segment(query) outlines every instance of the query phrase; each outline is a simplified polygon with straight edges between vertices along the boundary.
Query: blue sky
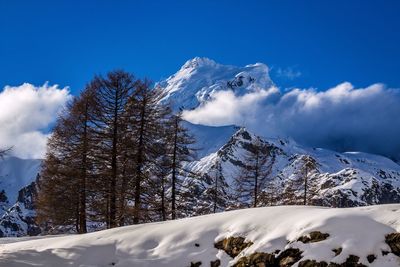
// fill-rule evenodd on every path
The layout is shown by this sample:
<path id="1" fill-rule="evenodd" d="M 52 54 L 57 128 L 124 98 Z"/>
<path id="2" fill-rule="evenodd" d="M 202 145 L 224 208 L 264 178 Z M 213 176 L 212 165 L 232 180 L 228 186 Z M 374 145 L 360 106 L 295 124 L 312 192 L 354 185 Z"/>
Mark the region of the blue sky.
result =
<path id="1" fill-rule="evenodd" d="M 47 81 L 70 87 L 74 94 L 96 74 L 119 68 L 136 73 L 140 77 L 146 76 L 156 81 L 171 75 L 188 59 L 198 56 L 205 56 L 224 64 L 244 65 L 261 61 L 272 67 L 272 78 L 282 87 L 316 87 L 324 90 L 344 81 L 350 81 L 356 86 L 364 87 L 377 82 L 385 83 L 390 87 L 400 87 L 400 15 L 400 1 L 250 1 L 89 1 L 0 1 L 0 89 L 7 85 L 18 85 L 24 82 L 40 85 Z M 292 73 L 294 77 L 288 78 L 286 73 Z"/>

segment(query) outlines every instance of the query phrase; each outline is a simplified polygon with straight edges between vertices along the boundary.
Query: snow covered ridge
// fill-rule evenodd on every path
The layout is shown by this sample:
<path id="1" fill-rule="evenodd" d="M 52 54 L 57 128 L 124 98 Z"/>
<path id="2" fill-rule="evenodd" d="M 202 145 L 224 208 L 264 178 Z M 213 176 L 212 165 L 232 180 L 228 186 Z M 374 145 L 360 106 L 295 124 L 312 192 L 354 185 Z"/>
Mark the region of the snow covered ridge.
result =
<path id="1" fill-rule="evenodd" d="M 104 266 L 117 266 L 122 267 L 139 266 L 144 267 L 167 266 L 278 266 L 362 266 L 391 267 L 400 266 L 400 204 L 340 209 L 336 208 L 293 206 L 270 207 L 240 210 L 166 222 L 123 227 L 87 234 L 44 238 L 36 240 L 23 241 L 7 239 L 0 247 L 0 266 Z"/>
<path id="2" fill-rule="evenodd" d="M 308 204 L 313 205 L 336 207 L 350 207 L 379 204 L 400 203 L 400 165 L 387 158 L 381 156 L 363 153 L 340 153 L 324 149 L 303 147 L 290 140 L 271 139 L 258 137 L 241 127 L 230 139 L 227 143 L 216 152 L 212 153 L 197 161 L 190 163 L 190 167 L 194 172 L 206 174 L 213 176 L 216 170 L 216 165 L 220 162 L 222 183 L 225 187 L 220 194 L 219 211 L 228 209 L 236 204 L 229 191 L 235 186 L 235 180 L 240 172 L 241 167 L 246 163 L 245 156 L 259 139 L 267 147 L 268 159 L 266 166 L 269 170 L 260 180 L 259 188 L 262 192 L 258 206 L 297 204 L 302 204 L 302 198 L 304 190 L 304 174 L 301 169 L 304 157 L 309 157 L 316 163 L 309 171 L 309 183 L 313 188 L 309 195 Z M 200 192 L 196 197 L 198 201 L 193 206 L 193 216 L 202 211 L 209 198 L 208 188 L 212 188 L 213 184 L 206 181 L 198 185 L 192 192 Z M 251 198 L 247 201 L 250 207 Z"/>

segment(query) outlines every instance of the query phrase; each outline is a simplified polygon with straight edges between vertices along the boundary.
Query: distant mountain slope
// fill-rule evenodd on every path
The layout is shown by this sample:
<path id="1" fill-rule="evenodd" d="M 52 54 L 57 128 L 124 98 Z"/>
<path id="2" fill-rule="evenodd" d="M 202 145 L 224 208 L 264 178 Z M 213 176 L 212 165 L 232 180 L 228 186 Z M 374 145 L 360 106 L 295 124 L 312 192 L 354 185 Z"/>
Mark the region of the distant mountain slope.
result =
<path id="1" fill-rule="evenodd" d="M 40 229 L 36 225 L 34 221 L 36 214 L 34 207 L 34 197 L 37 195 L 35 182 L 40 170 L 41 160 L 35 159 L 22 159 L 15 157 L 6 157 L 0 160 L 0 192 L 4 192 L 2 201 L 0 201 L 0 237 L 7 236 L 14 236 L 35 235 L 40 233 Z"/>
<path id="2" fill-rule="evenodd" d="M 188 129 L 190 133 L 195 137 L 196 143 L 192 146 L 196 151 L 196 157 L 201 158 L 215 152 L 227 143 L 232 136 L 240 127 L 234 126 L 223 126 L 217 127 L 201 125 L 194 124 L 184 121 L 183 126 Z"/>
<path id="3" fill-rule="evenodd" d="M 40 168 L 41 160 L 37 159 L 22 159 L 15 157 L 5 157 L 4 159 L 0 159 L 0 193 L 3 189 L 7 199 L 6 203 L 1 204 L 0 211 L 0 217 L 2 213 L 1 210 L 7 209 L 11 206 L 17 201 L 18 195 L 19 190 L 29 185 L 35 180 Z"/>
<path id="4" fill-rule="evenodd" d="M 160 266 L 171 267 L 181 266 L 200 267 L 252 266 L 257 267 L 265 266 L 284 267 L 292 266 L 309 267 L 330 266 L 356 266 L 393 267 L 400 266 L 400 221 L 400 205 L 383 205 L 359 208 L 338 209 L 315 207 L 293 206 L 271 207 L 241 210 L 166 222 L 124 227 L 87 234 L 52 237 L 28 241 L 6 239 L 0 250 L 0 266 L 14 267 L 37 266 L 108 266 L 129 267 L 133 266 L 150 267 Z"/>
<path id="5" fill-rule="evenodd" d="M 299 171 L 303 156 L 308 156 L 316 162 L 316 167 L 309 170 L 310 182 L 315 182 L 316 192 L 312 199 L 313 203 L 318 205 L 344 207 L 391 203 L 400 203 L 400 165 L 385 157 L 371 154 L 354 152 L 341 153 L 319 148 L 311 148 L 300 146 L 293 141 L 276 139 L 260 138 L 265 145 L 269 146 L 269 163 L 271 167 L 271 171 L 267 178 L 269 182 L 261 189 L 267 192 L 270 186 L 274 186 L 274 190 L 281 194 L 287 190 L 292 181 L 296 180 L 300 181 L 293 190 L 300 199 L 305 189 L 302 182 L 303 174 Z M 221 162 L 222 175 L 229 186 L 233 187 L 235 179 L 240 173 L 240 166 L 245 165 L 244 156 L 249 149 L 259 138 L 241 127 L 226 144 L 217 151 L 199 160 L 189 164 L 191 170 L 198 173 L 209 174 L 214 172 L 216 162 Z M 292 200 L 283 196 L 275 203 L 260 203 L 260 205 L 275 204 L 289 204 Z M 200 188 L 205 188 L 204 192 L 213 184 L 203 184 Z"/>

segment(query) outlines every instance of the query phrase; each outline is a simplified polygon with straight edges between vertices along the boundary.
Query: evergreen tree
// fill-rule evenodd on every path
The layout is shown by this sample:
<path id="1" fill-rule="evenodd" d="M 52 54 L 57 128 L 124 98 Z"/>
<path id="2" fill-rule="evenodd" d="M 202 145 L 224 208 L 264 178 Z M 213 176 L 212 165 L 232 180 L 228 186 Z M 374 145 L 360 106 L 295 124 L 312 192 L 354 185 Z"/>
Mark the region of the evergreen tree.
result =
<path id="1" fill-rule="evenodd" d="M 317 194 L 317 183 L 315 174 L 318 172 L 317 167 L 317 163 L 311 156 L 307 155 L 296 156 L 294 164 L 294 169 L 290 176 L 286 178 L 286 182 L 282 196 L 282 203 L 285 204 L 306 205 L 312 202 L 313 197 Z"/>
<path id="2" fill-rule="evenodd" d="M 270 156 L 270 150 L 267 144 L 262 141 L 261 138 L 257 138 L 255 142 L 250 144 L 248 147 L 244 157 L 243 166 L 241 166 L 240 174 L 235 181 L 235 186 L 238 200 L 241 204 L 250 205 L 250 202 L 253 207 L 257 207 L 260 193 L 262 189 L 265 185 L 271 173 L 272 164 L 269 160 Z"/>
<path id="3" fill-rule="evenodd" d="M 144 219 L 141 213 L 143 212 L 142 202 L 144 197 L 144 193 L 142 189 L 144 183 L 149 181 L 152 172 L 156 169 L 155 165 L 160 155 L 164 150 L 159 148 L 165 145 L 163 135 L 163 123 L 165 123 L 165 119 L 169 112 L 169 110 L 166 106 L 159 103 L 162 96 L 162 91 L 150 88 L 150 82 L 145 80 L 137 83 L 134 94 L 129 100 L 126 113 L 128 117 L 127 135 L 129 136 L 128 146 L 130 150 L 129 154 L 131 158 L 134 167 L 133 171 L 134 205 L 134 214 L 133 223 L 137 224 Z"/>
<path id="4" fill-rule="evenodd" d="M 315 194 L 316 196 L 316 185 L 315 180 L 312 180 L 311 177 L 312 172 L 316 170 L 317 166 L 315 159 L 308 155 L 305 155 L 301 157 L 302 163 L 301 170 L 300 170 L 303 176 L 304 186 L 303 205 L 307 205 L 310 201 Z"/>
<path id="5" fill-rule="evenodd" d="M 113 71 L 104 76 L 96 76 L 81 94 L 70 103 L 57 121 L 53 133 L 48 142 L 47 152 L 41 173 L 41 190 L 38 202 L 38 222 L 51 226 L 75 226 L 77 232 L 82 233 L 87 232 L 88 221 L 103 223 L 109 228 L 127 224 L 158 220 L 176 219 L 178 197 L 185 198 L 185 188 L 181 182 L 190 176 L 192 180 L 195 175 L 185 169 L 187 162 L 193 159 L 194 151 L 191 147 L 195 140 L 183 126 L 180 114 L 172 116 L 170 109 L 159 101 L 163 96 L 161 89 L 152 89 L 148 81 L 136 80 L 133 75 L 122 71 Z"/>
<path id="6" fill-rule="evenodd" d="M 96 139 L 97 151 L 96 156 L 99 161 L 100 174 L 99 179 L 102 183 L 103 190 L 106 194 L 106 221 L 108 229 L 118 226 L 118 216 L 124 217 L 120 215 L 124 211 L 118 210 L 118 199 L 120 186 L 122 180 L 127 179 L 123 175 L 123 171 L 125 159 L 122 155 L 125 155 L 126 144 L 123 142 L 126 119 L 126 107 L 138 83 L 132 74 L 119 70 L 108 73 L 106 77 L 98 76 L 90 83 L 96 92 L 95 97 L 97 110 L 95 115 L 94 122 L 96 125 Z"/>
<path id="7" fill-rule="evenodd" d="M 278 190 L 278 186 L 276 184 L 275 179 L 269 179 L 266 183 L 264 188 L 261 192 L 259 196 L 259 202 L 261 206 L 273 206 L 278 204 L 280 199 L 280 194 Z"/>
<path id="8" fill-rule="evenodd" d="M 178 179 L 180 174 L 184 176 L 187 176 L 187 171 L 183 165 L 193 159 L 194 155 L 194 149 L 189 146 L 195 143 L 193 136 L 191 136 L 186 128 L 182 126 L 182 122 L 181 113 L 172 116 L 167 126 L 169 126 L 170 130 L 170 136 L 168 144 L 169 150 L 168 154 L 170 158 L 171 186 L 171 217 L 173 220 L 176 219 L 177 207 L 176 203 L 177 199 L 178 188 L 177 187 L 179 182 Z"/>
<path id="9" fill-rule="evenodd" d="M 205 188 L 202 198 L 205 203 L 206 204 L 204 208 L 207 212 L 203 211 L 202 213 L 215 213 L 219 211 L 225 210 L 229 205 L 229 186 L 226 182 L 225 178 L 223 174 L 221 161 L 222 160 L 218 159 L 213 166 L 211 170 L 210 174 L 204 174 L 202 179 L 205 181 Z"/>
<path id="10" fill-rule="evenodd" d="M 86 222 L 87 216 L 86 212 L 87 196 L 87 181 L 91 167 L 89 157 L 91 144 L 90 133 L 90 118 L 94 108 L 94 104 L 92 91 L 89 86 L 82 95 L 69 104 L 66 111 L 58 119 L 52 135 L 49 139 L 47 147 L 47 153 L 43 165 L 41 178 L 41 193 L 38 202 L 38 210 L 39 218 L 43 221 L 49 219 L 56 225 L 66 225 L 75 224 L 77 232 L 82 233 L 87 232 Z"/>

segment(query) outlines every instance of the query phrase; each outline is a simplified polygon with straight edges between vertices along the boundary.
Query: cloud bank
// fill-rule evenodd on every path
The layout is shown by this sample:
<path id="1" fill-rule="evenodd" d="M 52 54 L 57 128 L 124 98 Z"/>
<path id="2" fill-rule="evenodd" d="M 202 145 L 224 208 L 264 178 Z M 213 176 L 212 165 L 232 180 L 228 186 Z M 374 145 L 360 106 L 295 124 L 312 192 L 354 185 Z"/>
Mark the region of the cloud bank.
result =
<path id="1" fill-rule="evenodd" d="M 46 143 L 49 132 L 49 126 L 57 119 L 57 114 L 71 96 L 70 96 L 68 88 L 59 88 L 58 85 L 49 86 L 47 83 L 42 86 L 37 87 L 28 83 L 16 87 L 6 86 L 0 93 L 0 148 L 4 148 L 12 146 L 12 154 L 22 158 L 42 158 L 45 153 Z"/>
<path id="2" fill-rule="evenodd" d="M 210 102 L 191 111 L 185 111 L 182 116 L 190 122 L 216 126 L 230 124 L 242 125 L 259 134 L 271 137 L 276 136 L 294 138 L 297 142 L 314 147 L 322 147 L 342 151 L 361 151 L 380 154 L 400 159 L 400 89 L 387 89 L 383 84 L 374 84 L 365 88 L 356 88 L 350 83 L 346 82 L 324 91 L 318 91 L 314 89 L 296 89 L 282 94 L 276 87 L 243 96 L 236 96 L 230 91 L 216 93 Z"/>

